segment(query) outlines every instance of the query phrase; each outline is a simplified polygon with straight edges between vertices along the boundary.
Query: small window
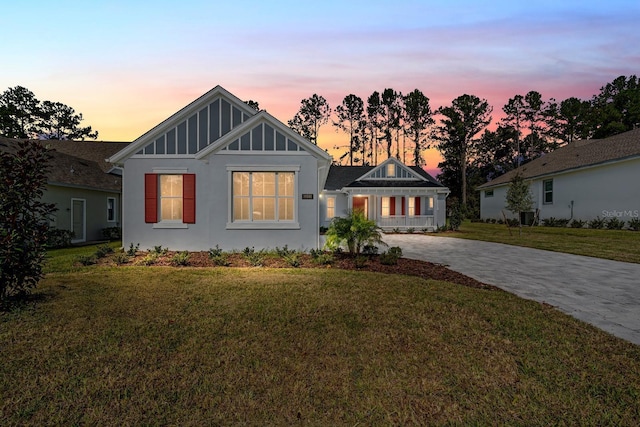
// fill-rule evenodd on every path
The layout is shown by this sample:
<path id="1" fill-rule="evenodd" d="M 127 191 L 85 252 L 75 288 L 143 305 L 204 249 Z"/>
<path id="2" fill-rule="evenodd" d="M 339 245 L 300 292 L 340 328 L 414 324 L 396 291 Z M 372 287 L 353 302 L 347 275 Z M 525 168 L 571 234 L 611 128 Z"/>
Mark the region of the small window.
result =
<path id="1" fill-rule="evenodd" d="M 552 204 L 553 202 L 553 180 L 551 179 L 549 180 L 544 180 L 543 183 L 543 196 L 544 204 Z"/>
<path id="2" fill-rule="evenodd" d="M 331 219 L 335 217 L 335 197 L 327 197 L 326 202 L 326 217 L 327 219 Z"/>
<path id="3" fill-rule="evenodd" d="M 492 197 L 494 196 L 494 190 L 485 190 L 485 198 Z"/>
<path id="4" fill-rule="evenodd" d="M 107 197 L 107 221 L 110 222 L 115 222 L 116 220 L 116 199 L 111 197 Z"/>
<path id="5" fill-rule="evenodd" d="M 396 176 L 395 165 L 394 163 L 389 163 L 387 166 L 387 177 L 394 177 Z"/>

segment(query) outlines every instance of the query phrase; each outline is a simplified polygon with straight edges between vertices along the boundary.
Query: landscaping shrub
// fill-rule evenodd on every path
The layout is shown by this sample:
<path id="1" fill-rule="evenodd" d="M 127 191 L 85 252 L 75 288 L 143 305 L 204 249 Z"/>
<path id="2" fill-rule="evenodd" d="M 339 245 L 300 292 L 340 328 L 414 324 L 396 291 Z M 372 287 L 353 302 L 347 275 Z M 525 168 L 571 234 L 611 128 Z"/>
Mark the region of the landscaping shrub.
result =
<path id="1" fill-rule="evenodd" d="M 629 229 L 635 231 L 639 231 L 640 229 L 640 218 L 632 218 L 632 219 L 628 221 L 628 225 Z"/>
<path id="2" fill-rule="evenodd" d="M 105 256 L 114 252 L 113 248 L 107 244 L 102 244 L 104 245 L 99 245 L 96 249 L 95 255 L 97 259 L 101 258 L 105 257 Z"/>
<path id="3" fill-rule="evenodd" d="M 334 256 L 330 253 L 322 253 L 313 258 L 314 262 L 320 265 L 328 265 L 333 264 L 334 260 Z"/>
<path id="4" fill-rule="evenodd" d="M 251 265 L 256 267 L 264 265 L 264 259 L 266 254 L 264 249 L 259 250 L 261 251 L 256 252 L 254 247 L 246 247 L 243 251 L 243 255 L 248 261 Z"/>
<path id="5" fill-rule="evenodd" d="M 129 258 L 128 254 L 124 252 L 118 252 L 113 258 L 114 262 L 119 266 L 124 264 L 128 262 Z"/>
<path id="6" fill-rule="evenodd" d="M 149 252 L 141 261 L 142 265 L 149 266 L 154 265 L 157 261 L 159 257 L 159 253 L 155 252 Z"/>
<path id="7" fill-rule="evenodd" d="M 413 234 L 415 232 L 415 228 L 409 227 L 411 228 L 409 228 L 405 231 L 409 234 Z"/>
<path id="8" fill-rule="evenodd" d="M 605 225 L 607 229 L 612 230 L 620 230 L 624 227 L 625 223 L 626 222 L 615 217 L 612 217 L 607 220 Z"/>
<path id="9" fill-rule="evenodd" d="M 155 247 L 148 252 L 152 252 L 158 255 L 166 255 L 168 252 L 168 248 L 164 248 L 161 245 L 157 246 L 153 246 Z"/>
<path id="10" fill-rule="evenodd" d="M 181 252 L 176 252 L 173 256 L 171 260 L 171 264 L 175 266 L 186 266 L 188 265 L 188 261 L 190 257 L 189 251 L 179 251 Z"/>
<path id="11" fill-rule="evenodd" d="M 464 215 L 463 210 L 460 205 L 461 204 L 456 203 L 452 207 L 450 214 L 449 221 L 449 229 L 453 231 L 457 231 L 462 223 L 464 219 Z"/>
<path id="12" fill-rule="evenodd" d="M 571 221 L 570 226 L 572 228 L 582 228 L 586 225 L 587 221 L 574 219 L 574 220 Z"/>
<path id="13" fill-rule="evenodd" d="M 131 257 L 134 257 L 138 251 L 139 249 L 140 244 L 139 243 L 134 247 L 133 243 L 131 243 L 129 248 L 126 252 L 127 255 Z"/>
<path id="14" fill-rule="evenodd" d="M 71 240 L 73 236 L 73 232 L 69 230 L 60 229 L 54 228 L 50 228 L 47 233 L 46 247 L 50 249 L 59 248 L 63 248 L 71 246 Z"/>
<path id="15" fill-rule="evenodd" d="M 326 234 L 326 246 L 331 249 L 335 250 L 343 244 L 347 246 L 349 253 L 358 255 L 364 245 L 383 245 L 380 231 L 381 229 L 376 225 L 375 221 L 367 219 L 361 211 L 352 211 L 345 217 L 334 218 Z"/>
<path id="16" fill-rule="evenodd" d="M 324 254 L 324 251 L 320 249 L 311 249 L 309 252 L 313 260 L 317 259 L 320 256 Z"/>
<path id="17" fill-rule="evenodd" d="M 588 222 L 588 224 L 589 228 L 594 229 L 600 229 L 604 228 L 606 220 L 599 217 L 599 216 L 594 219 Z"/>
<path id="18" fill-rule="evenodd" d="M 121 228 L 119 227 L 108 227 L 102 229 L 102 233 L 103 237 L 104 238 L 110 241 L 115 240 L 119 240 L 121 237 Z"/>
<path id="19" fill-rule="evenodd" d="M 381 254 L 379 259 L 381 264 L 388 265 L 397 265 L 398 259 L 402 256 L 402 252 L 401 248 L 396 246 L 390 248 L 385 252 Z"/>
<path id="20" fill-rule="evenodd" d="M 363 268 L 367 266 L 369 260 L 368 257 L 361 255 L 357 255 L 354 260 L 354 264 L 356 268 Z"/>
<path id="21" fill-rule="evenodd" d="M 368 244 L 363 246 L 362 253 L 365 255 L 376 255 L 378 252 L 378 246 Z"/>

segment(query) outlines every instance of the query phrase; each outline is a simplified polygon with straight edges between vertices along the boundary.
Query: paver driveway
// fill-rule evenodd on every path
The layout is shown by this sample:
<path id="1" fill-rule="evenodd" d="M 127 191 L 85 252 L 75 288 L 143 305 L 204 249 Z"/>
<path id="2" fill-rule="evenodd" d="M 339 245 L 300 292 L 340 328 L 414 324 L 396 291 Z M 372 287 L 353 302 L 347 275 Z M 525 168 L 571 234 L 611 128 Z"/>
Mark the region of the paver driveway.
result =
<path id="1" fill-rule="evenodd" d="M 382 237 L 389 246 L 400 246 L 403 251 L 403 256 L 446 265 L 450 268 L 485 283 L 494 285 L 524 298 L 547 303 L 576 318 L 596 326 L 614 335 L 640 345 L 640 264 L 628 263 L 487 242 L 419 234 L 389 234 Z"/>

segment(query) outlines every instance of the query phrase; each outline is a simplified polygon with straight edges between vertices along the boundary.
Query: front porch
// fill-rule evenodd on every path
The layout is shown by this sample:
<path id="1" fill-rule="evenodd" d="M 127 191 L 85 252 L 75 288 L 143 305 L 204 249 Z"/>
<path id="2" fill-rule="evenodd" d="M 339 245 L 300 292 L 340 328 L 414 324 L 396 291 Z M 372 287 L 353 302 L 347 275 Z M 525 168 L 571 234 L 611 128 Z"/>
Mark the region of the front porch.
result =
<path id="1" fill-rule="evenodd" d="M 445 221 L 438 221 L 439 205 L 437 192 L 423 189 L 417 191 L 413 189 L 400 193 L 396 190 L 392 192 L 388 190 L 375 190 L 368 194 L 349 194 L 348 209 L 361 211 L 370 219 L 375 221 L 377 225 L 385 231 L 406 231 L 411 229 L 415 231 L 435 231 Z"/>

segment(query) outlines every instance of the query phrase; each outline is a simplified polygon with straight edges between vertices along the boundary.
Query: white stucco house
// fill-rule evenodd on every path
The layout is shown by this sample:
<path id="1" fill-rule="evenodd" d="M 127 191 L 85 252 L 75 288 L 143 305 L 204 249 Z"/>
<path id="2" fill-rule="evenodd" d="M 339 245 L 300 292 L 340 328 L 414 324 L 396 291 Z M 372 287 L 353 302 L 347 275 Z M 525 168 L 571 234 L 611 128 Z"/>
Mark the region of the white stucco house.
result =
<path id="1" fill-rule="evenodd" d="M 349 211 L 360 210 L 370 219 L 374 220 L 382 229 L 388 231 L 396 229 L 400 230 L 433 231 L 446 223 L 446 198 L 450 191 L 420 167 L 415 166 L 409 167 L 394 158 L 390 158 L 377 166 L 342 166 L 332 165 L 320 197 L 320 213 L 322 226 L 328 227 L 334 217 L 345 216 Z"/>
<path id="2" fill-rule="evenodd" d="M 505 197 L 511 179 L 519 172 L 529 182 L 534 201 L 533 211 L 537 210 L 540 220 L 548 218 L 591 220 L 597 217 L 603 218 L 614 217 L 626 221 L 640 216 L 640 128 L 604 139 L 577 141 L 542 156 L 479 187 L 481 207 L 480 212 L 482 219 L 501 219 L 503 210 L 508 217 L 514 217 L 505 207 Z M 533 212 L 526 215 L 528 223 L 533 216 Z"/>
<path id="3" fill-rule="evenodd" d="M 226 250 L 253 247 L 257 249 L 287 245 L 296 249 L 309 249 L 319 247 L 319 196 L 328 174 L 331 156 L 299 135 L 265 111 L 258 112 L 221 87 L 217 86 L 141 136 L 107 160 L 122 168 L 123 184 L 122 229 L 124 246 L 140 244 L 143 249 L 161 245 L 172 250 L 206 250 L 217 245 Z"/>

